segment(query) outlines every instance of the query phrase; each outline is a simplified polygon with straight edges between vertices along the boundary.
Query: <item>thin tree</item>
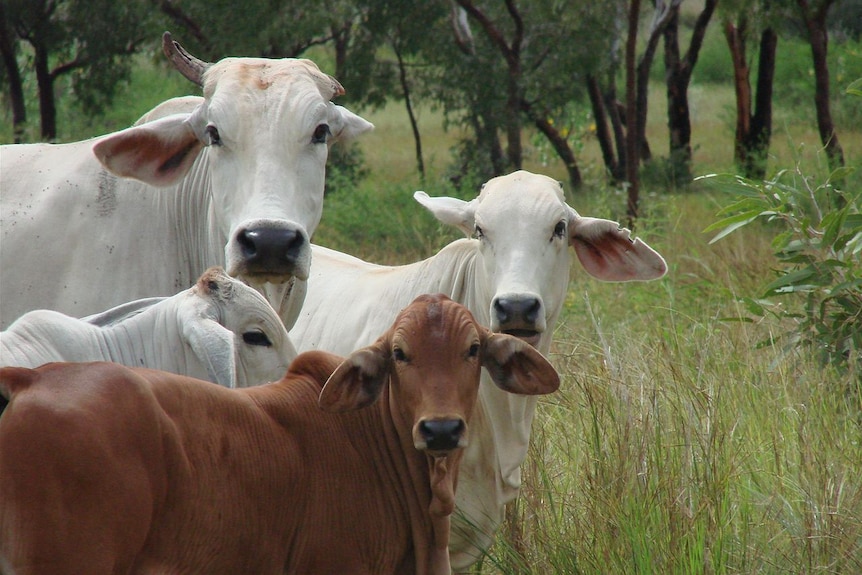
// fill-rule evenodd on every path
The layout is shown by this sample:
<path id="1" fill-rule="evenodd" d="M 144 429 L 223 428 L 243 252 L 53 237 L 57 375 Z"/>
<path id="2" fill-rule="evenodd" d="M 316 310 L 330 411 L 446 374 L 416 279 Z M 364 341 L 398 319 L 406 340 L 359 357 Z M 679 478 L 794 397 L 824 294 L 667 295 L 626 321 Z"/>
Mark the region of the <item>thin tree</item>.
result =
<path id="1" fill-rule="evenodd" d="M 766 172 L 766 159 L 770 144 L 772 128 L 772 103 L 777 44 L 778 38 L 774 29 L 767 23 L 760 33 L 757 73 L 756 92 L 752 94 L 747 51 L 747 39 L 749 35 L 749 8 L 746 7 L 740 14 L 737 23 L 732 22 L 729 18 L 724 22 L 724 33 L 730 50 L 734 76 L 734 86 L 736 101 L 736 123 L 734 143 L 734 159 L 742 174 L 749 178 L 762 179 Z"/>
<path id="2" fill-rule="evenodd" d="M 826 22 L 828 10 L 833 4 L 835 0 L 815 0 L 811 2 L 807 0 L 797 0 L 800 15 L 807 30 L 809 42 L 811 46 L 815 80 L 815 103 L 818 126 L 821 141 L 826 151 L 831 168 L 843 167 L 845 163 L 843 149 L 840 144 L 831 113 L 830 100 L 829 71 L 827 62 L 828 48 L 828 32 Z"/>
<path id="3" fill-rule="evenodd" d="M 9 98 L 12 111 L 13 131 L 14 142 L 19 143 L 23 141 L 24 130 L 26 122 L 26 111 L 25 98 L 22 77 L 17 58 L 17 46 L 18 42 L 13 29 L 6 15 L 5 3 L 0 3 L 0 54 L 3 60 L 4 68 L 9 89 Z"/>
<path id="4" fill-rule="evenodd" d="M 670 16 L 664 32 L 664 59 L 666 71 L 666 88 L 668 104 L 668 122 L 670 143 L 669 150 L 671 163 L 674 167 L 674 173 L 687 182 L 691 177 L 692 150 L 691 145 L 691 123 L 688 96 L 688 88 L 704 39 L 708 25 L 719 0 L 705 0 L 703 9 L 696 19 L 688 49 L 685 54 L 681 55 L 679 45 L 679 21 L 680 5 L 671 6 Z"/>

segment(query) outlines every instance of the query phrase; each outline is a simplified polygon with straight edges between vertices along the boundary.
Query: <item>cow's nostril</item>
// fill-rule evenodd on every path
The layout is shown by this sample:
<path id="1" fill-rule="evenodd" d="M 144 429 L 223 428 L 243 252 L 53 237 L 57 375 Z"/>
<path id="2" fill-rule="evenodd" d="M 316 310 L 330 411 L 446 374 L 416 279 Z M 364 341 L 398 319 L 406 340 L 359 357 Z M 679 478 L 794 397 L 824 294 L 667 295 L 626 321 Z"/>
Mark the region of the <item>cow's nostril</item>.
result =
<path id="1" fill-rule="evenodd" d="M 533 323 L 537 321 L 541 307 L 540 301 L 536 298 L 530 298 L 530 300 L 525 301 L 525 317 L 528 322 Z"/>
<path id="2" fill-rule="evenodd" d="M 507 305 L 508 300 L 501 298 L 502 299 L 497 299 L 493 302 L 493 306 L 498 320 L 500 324 L 507 324 L 510 320 L 510 315 L 507 309 Z"/>
<path id="3" fill-rule="evenodd" d="M 426 449 L 432 451 L 449 451 L 457 448 L 461 440 L 465 427 L 464 421 L 460 419 L 453 419 L 449 420 L 426 420 L 419 423 L 419 430 L 426 443 Z"/>
<path id="4" fill-rule="evenodd" d="M 237 235 L 237 241 L 241 247 L 243 256 L 250 257 L 254 255 L 256 251 L 256 247 L 254 239 L 255 233 L 244 230 Z"/>

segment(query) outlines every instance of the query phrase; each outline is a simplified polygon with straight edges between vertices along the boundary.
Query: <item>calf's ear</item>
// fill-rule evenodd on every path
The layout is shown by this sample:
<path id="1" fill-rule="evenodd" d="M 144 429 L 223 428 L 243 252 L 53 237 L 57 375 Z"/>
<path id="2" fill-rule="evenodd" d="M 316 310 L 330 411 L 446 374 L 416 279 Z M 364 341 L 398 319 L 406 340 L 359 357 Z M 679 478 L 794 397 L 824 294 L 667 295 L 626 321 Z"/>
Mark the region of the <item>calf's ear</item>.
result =
<path id="1" fill-rule="evenodd" d="M 184 341 L 207 370 L 209 380 L 225 387 L 236 388 L 236 366 L 234 333 L 219 323 L 217 307 L 204 299 L 209 296 L 192 288 L 186 292 L 177 311 Z"/>
<path id="2" fill-rule="evenodd" d="M 353 352 L 336 368 L 323 387 L 319 399 L 319 407 L 325 411 L 337 413 L 360 409 L 372 405 L 378 398 L 389 376 L 390 368 L 389 348 L 384 339 L 380 339 L 374 344 Z"/>
<path id="3" fill-rule="evenodd" d="M 650 280 L 662 277 L 667 272 L 667 265 L 661 255 L 639 239 L 632 239 L 629 230 L 621 227 L 617 222 L 596 218 L 582 217 L 569 207 L 571 211 L 569 221 L 569 240 L 579 260 L 586 271 L 595 278 L 605 281 L 619 281 Z"/>
<path id="4" fill-rule="evenodd" d="M 511 393 L 526 395 L 539 395 L 551 393 L 558 389 L 560 382 L 558 373 L 546 358 L 534 348 L 516 337 L 497 333 L 489 333 L 483 341 L 483 365 L 488 371 L 496 385 L 500 388 Z"/>

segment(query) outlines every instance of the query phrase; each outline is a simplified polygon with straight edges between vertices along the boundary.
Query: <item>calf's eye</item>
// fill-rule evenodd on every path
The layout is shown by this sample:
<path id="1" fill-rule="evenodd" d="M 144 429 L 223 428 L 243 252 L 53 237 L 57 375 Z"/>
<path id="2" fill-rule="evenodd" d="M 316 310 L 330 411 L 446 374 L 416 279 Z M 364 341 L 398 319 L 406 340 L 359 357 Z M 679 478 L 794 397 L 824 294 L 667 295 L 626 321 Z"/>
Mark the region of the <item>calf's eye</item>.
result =
<path id="1" fill-rule="evenodd" d="M 250 345 L 266 347 L 272 347 L 272 343 L 265 333 L 258 331 L 251 331 L 242 333 L 243 341 Z"/>
<path id="2" fill-rule="evenodd" d="M 326 143 L 327 139 L 332 135 L 329 125 L 324 123 L 319 125 L 316 127 L 312 137 L 312 143 L 319 144 Z"/>
<path id="3" fill-rule="evenodd" d="M 469 357 L 477 357 L 479 353 L 480 348 L 480 344 L 478 343 L 473 343 L 470 348 L 468 353 Z"/>
<path id="4" fill-rule="evenodd" d="M 392 354 L 394 359 L 399 362 L 403 362 L 407 360 L 406 355 L 402 349 L 398 347 L 394 347 Z"/>
<path id="5" fill-rule="evenodd" d="M 477 225 L 476 224 L 474 232 L 477 239 L 481 239 L 484 237 L 484 233 L 481 227 Z"/>
<path id="6" fill-rule="evenodd" d="M 218 129 L 213 125 L 208 125 L 206 128 L 206 134 L 210 145 L 215 146 L 222 146 L 222 141 Z"/>

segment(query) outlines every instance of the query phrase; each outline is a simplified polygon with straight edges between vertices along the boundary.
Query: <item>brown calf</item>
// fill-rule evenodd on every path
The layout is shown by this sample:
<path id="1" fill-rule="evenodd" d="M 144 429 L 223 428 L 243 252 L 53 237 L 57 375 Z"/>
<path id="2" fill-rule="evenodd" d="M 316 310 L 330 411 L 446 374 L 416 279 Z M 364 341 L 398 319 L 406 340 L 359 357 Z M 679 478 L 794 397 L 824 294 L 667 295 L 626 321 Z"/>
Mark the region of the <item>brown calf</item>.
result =
<path id="1" fill-rule="evenodd" d="M 321 351 L 300 354 L 281 381 L 254 388 L 228 389 L 186 377 L 106 363 L 47 365 L 37 369 L 7 368 L 0 370 L 0 384 L 12 399 L 0 423 L 0 571 L 22 575 L 184 573 L 230 574 L 331 573 L 373 574 L 392 573 L 449 574 L 448 532 L 462 448 L 469 440 L 469 422 L 477 397 L 481 365 L 488 369 L 497 385 L 511 392 L 537 394 L 554 391 L 560 382 L 552 366 L 535 350 L 514 337 L 488 332 L 466 309 L 443 296 L 422 296 L 400 313 L 392 327 L 375 342 L 344 359 Z"/>

